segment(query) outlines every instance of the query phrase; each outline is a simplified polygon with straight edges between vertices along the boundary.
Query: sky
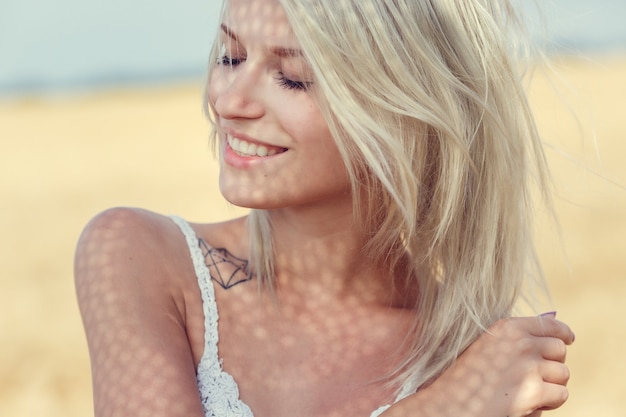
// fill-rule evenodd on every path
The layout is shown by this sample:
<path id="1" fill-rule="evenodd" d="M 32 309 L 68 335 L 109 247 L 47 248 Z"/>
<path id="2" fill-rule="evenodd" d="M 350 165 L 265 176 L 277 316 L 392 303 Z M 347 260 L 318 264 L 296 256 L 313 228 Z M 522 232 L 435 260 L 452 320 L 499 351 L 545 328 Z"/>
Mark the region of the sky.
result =
<path id="1" fill-rule="evenodd" d="M 0 0 L 0 96 L 23 92 L 41 92 L 102 86 L 157 83 L 201 77 L 204 72 L 210 45 L 216 27 L 221 0 Z M 547 32 L 557 51 L 592 53 L 617 51 L 626 52 L 626 0 L 515 0 L 525 8 L 534 3 L 541 4 L 545 17 Z"/>

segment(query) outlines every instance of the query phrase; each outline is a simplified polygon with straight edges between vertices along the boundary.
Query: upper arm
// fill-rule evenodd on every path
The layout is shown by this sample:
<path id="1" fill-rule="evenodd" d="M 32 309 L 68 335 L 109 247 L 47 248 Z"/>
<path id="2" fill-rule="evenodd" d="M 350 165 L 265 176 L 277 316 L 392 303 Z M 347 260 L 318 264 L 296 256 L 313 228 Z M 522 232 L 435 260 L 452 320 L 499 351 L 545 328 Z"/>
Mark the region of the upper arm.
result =
<path id="1" fill-rule="evenodd" d="M 75 281 L 78 300 L 88 342 L 92 367 L 95 416 L 203 416 L 195 375 L 195 367 L 186 333 L 184 319 L 172 270 L 171 254 L 168 250 L 162 224 L 152 214 L 129 209 L 113 209 L 99 215 L 88 224 L 80 238 L 75 256 Z"/>

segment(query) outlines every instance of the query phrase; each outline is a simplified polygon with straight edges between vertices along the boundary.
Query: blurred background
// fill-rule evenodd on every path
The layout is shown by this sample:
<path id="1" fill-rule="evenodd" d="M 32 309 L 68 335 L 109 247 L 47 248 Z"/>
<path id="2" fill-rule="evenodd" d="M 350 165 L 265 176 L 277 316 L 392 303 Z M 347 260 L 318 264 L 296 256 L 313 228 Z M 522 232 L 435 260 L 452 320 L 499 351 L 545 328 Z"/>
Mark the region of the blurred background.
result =
<path id="1" fill-rule="evenodd" d="M 83 226 L 96 213 L 110 206 L 141 206 L 163 213 L 177 213 L 193 221 L 217 221 L 243 212 L 223 202 L 216 186 L 217 168 L 207 145 L 208 128 L 200 107 L 207 56 L 218 17 L 219 0 L 143 0 L 129 1 L 57 0 L 1 0 L 0 11 L 0 416 L 83 416 L 92 414 L 89 360 L 73 289 L 72 262 L 74 247 Z M 533 32 L 548 53 L 548 62 L 539 66 L 528 89 L 553 169 L 558 228 L 542 217 L 538 230 L 539 248 L 559 316 L 573 326 L 578 338 L 568 356 L 573 375 L 570 385 L 571 399 L 562 409 L 547 414 L 555 417 L 624 416 L 626 363 L 620 350 L 626 341 L 626 205 L 626 29 L 626 2 L 619 0 L 517 0 L 528 13 Z M 533 3 L 540 3 L 542 14 L 538 15 Z"/>

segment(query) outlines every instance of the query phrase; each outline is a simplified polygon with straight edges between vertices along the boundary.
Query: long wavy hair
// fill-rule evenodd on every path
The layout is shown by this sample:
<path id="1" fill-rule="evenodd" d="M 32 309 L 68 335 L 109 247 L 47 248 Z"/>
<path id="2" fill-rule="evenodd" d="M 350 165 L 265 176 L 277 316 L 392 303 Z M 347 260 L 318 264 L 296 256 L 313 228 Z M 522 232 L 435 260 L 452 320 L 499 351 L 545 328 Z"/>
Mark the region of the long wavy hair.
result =
<path id="1" fill-rule="evenodd" d="M 415 308 L 416 317 L 407 352 L 390 381 L 398 387 L 409 381 L 407 393 L 433 381 L 482 331 L 499 319 L 510 316 L 528 278 L 542 280 L 533 246 L 532 220 L 534 185 L 547 198 L 547 170 L 542 147 L 526 97 L 518 52 L 522 43 L 520 20 L 507 0 L 280 0 L 315 77 L 315 94 L 352 179 L 355 216 L 369 239 L 362 255 L 383 261 L 420 291 Z M 270 217 L 264 210 L 251 210 L 249 217 L 251 261 L 260 280 L 271 290 L 274 284 L 272 233 Z M 216 62 L 218 50 L 214 47 L 211 62 Z"/>

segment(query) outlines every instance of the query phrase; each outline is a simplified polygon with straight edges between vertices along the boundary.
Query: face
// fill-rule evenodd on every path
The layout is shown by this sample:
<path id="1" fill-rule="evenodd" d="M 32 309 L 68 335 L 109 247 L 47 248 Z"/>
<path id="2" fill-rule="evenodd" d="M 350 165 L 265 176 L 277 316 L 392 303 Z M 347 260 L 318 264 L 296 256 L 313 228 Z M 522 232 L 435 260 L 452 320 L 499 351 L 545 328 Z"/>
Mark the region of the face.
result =
<path id="1" fill-rule="evenodd" d="M 221 26 L 221 50 L 219 61 L 210 75 L 208 97 L 213 107 L 219 134 L 220 160 L 220 189 L 227 200 L 236 205 L 253 208 L 271 209 L 323 204 L 336 204 L 340 201 L 350 201 L 347 173 L 334 141 L 314 99 L 315 82 L 278 0 L 230 0 L 225 18 Z"/>

